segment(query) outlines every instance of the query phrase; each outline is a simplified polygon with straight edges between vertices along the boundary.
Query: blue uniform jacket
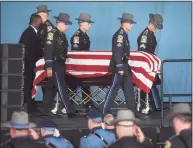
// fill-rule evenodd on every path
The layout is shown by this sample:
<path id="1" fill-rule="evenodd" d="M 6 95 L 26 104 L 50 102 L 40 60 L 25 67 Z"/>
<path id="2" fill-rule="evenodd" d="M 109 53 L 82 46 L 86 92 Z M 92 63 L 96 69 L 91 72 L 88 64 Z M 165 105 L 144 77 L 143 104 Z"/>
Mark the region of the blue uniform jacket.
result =
<path id="1" fill-rule="evenodd" d="M 105 130 L 106 129 L 102 129 L 102 127 L 97 127 L 92 129 L 90 134 L 87 136 L 82 137 L 80 140 L 80 144 L 79 148 L 102 148 L 107 147 L 107 146 L 102 139 L 97 136 L 91 132 L 95 132 L 103 138 L 108 144 L 109 145 L 115 142 L 116 141 L 115 134 L 113 132 Z"/>
<path id="2" fill-rule="evenodd" d="M 64 138 L 62 137 L 55 137 L 52 135 L 48 135 L 44 137 L 43 138 L 43 139 L 47 145 L 48 145 L 53 148 L 74 148 L 72 144 L 70 143 L 72 142 L 70 142 Z"/>

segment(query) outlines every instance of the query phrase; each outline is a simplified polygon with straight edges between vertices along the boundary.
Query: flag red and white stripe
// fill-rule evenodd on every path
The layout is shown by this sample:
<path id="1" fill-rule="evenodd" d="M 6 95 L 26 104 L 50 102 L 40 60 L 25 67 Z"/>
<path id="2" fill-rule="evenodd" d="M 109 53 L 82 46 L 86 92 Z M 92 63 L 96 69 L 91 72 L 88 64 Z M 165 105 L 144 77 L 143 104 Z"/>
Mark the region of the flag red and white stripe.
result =
<path id="1" fill-rule="evenodd" d="M 79 78 L 91 78 L 100 77 L 112 74 L 108 72 L 108 68 L 112 54 L 112 52 L 104 51 L 100 51 L 98 52 L 68 52 L 68 57 L 66 61 L 66 71 L 68 75 L 72 75 Z M 155 56 L 154 55 L 139 51 L 131 51 L 130 54 L 130 59 L 128 62 L 131 68 L 132 72 L 132 80 L 134 84 L 147 93 L 149 93 L 154 81 L 157 72 L 159 72 L 161 65 L 161 61 Z M 36 62 L 36 70 L 37 68 L 36 76 L 34 82 L 34 86 L 32 90 L 32 97 L 34 98 L 36 93 L 38 84 L 45 79 L 47 75 L 45 69 L 44 71 L 44 66 L 45 62 L 44 58 L 42 58 Z"/>

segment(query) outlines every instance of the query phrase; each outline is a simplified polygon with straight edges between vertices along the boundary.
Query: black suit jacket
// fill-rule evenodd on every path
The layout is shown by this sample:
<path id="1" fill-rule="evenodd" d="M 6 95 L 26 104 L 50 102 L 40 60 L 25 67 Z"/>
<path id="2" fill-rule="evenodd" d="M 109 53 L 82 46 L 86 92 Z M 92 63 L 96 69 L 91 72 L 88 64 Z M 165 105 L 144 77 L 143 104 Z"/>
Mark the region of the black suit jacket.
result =
<path id="1" fill-rule="evenodd" d="M 40 41 L 38 38 L 38 37 L 34 29 L 30 26 L 22 33 L 22 34 L 20 38 L 19 43 L 24 44 L 25 48 L 25 61 L 26 63 L 30 63 L 35 66 L 35 62 L 41 58 L 42 56 L 41 46 Z"/>

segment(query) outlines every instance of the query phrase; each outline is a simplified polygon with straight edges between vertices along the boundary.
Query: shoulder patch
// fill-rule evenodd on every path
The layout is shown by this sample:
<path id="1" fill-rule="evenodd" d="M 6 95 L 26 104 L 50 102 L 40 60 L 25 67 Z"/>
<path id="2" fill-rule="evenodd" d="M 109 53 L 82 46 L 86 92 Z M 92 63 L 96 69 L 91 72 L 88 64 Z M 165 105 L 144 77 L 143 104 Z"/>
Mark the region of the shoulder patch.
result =
<path id="1" fill-rule="evenodd" d="M 142 35 L 141 39 L 141 43 L 147 43 L 147 36 L 146 35 Z"/>
<path id="2" fill-rule="evenodd" d="M 145 49 L 146 48 L 145 44 L 141 44 L 140 47 L 140 48 L 144 48 Z"/>
<path id="3" fill-rule="evenodd" d="M 53 29 L 52 26 L 47 26 L 47 32 L 49 32 Z"/>
<path id="4" fill-rule="evenodd" d="M 79 37 L 78 36 L 74 36 L 73 41 L 74 44 L 78 44 L 79 42 Z"/>
<path id="5" fill-rule="evenodd" d="M 47 40 L 53 40 L 53 33 L 51 32 L 49 32 L 47 38 Z"/>
<path id="6" fill-rule="evenodd" d="M 165 143 L 165 144 L 164 148 L 171 148 L 171 144 L 172 145 L 170 141 L 168 139 Z"/>
<path id="7" fill-rule="evenodd" d="M 117 40 L 118 43 L 123 43 L 123 35 L 118 35 Z"/>

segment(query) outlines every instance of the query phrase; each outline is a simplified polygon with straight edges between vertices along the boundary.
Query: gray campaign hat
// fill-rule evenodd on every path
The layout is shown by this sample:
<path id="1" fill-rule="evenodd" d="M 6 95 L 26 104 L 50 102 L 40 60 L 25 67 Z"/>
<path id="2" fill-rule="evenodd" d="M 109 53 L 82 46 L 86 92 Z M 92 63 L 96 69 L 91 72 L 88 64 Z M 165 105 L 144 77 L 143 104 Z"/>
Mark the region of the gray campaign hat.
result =
<path id="1" fill-rule="evenodd" d="M 84 22 L 93 23 L 95 22 L 91 20 L 91 15 L 87 13 L 80 13 L 79 18 L 74 18 L 80 22 Z"/>
<path id="2" fill-rule="evenodd" d="M 18 129 L 26 129 L 36 127 L 36 124 L 32 123 L 29 122 L 29 120 L 28 113 L 27 113 L 23 111 L 18 111 L 20 112 L 13 112 L 12 116 L 11 121 L 7 122 L 1 124 L 1 127 L 12 127 Z"/>
<path id="3" fill-rule="evenodd" d="M 133 121 L 135 123 L 140 123 L 140 120 L 135 117 L 134 113 L 130 110 L 119 110 L 117 113 L 117 117 L 113 120 L 112 120 L 111 124 L 114 125 L 115 125 L 119 122 L 124 121 Z"/>
<path id="4" fill-rule="evenodd" d="M 163 18 L 160 14 L 156 14 L 150 13 L 149 16 L 150 21 L 159 29 L 163 29 Z"/>
<path id="5" fill-rule="evenodd" d="M 52 11 L 47 9 L 49 8 L 45 5 L 41 5 L 37 7 L 36 8 L 36 13 L 45 12 L 49 12 Z"/>
<path id="6" fill-rule="evenodd" d="M 166 118 L 167 120 L 171 120 L 173 118 L 178 115 L 192 115 L 192 112 L 190 106 L 186 103 L 179 103 L 175 105 L 174 106 L 172 111 Z"/>
<path id="7" fill-rule="evenodd" d="M 70 20 L 70 16 L 68 14 L 64 13 L 59 13 L 59 15 L 58 16 L 54 16 L 54 18 L 61 22 L 62 22 L 68 25 L 72 25 L 72 22 Z"/>
<path id="8" fill-rule="evenodd" d="M 133 20 L 134 16 L 132 14 L 128 13 L 123 13 L 121 19 L 119 16 L 118 20 L 119 19 L 124 22 L 128 22 L 132 24 L 136 24 L 137 23 Z"/>

